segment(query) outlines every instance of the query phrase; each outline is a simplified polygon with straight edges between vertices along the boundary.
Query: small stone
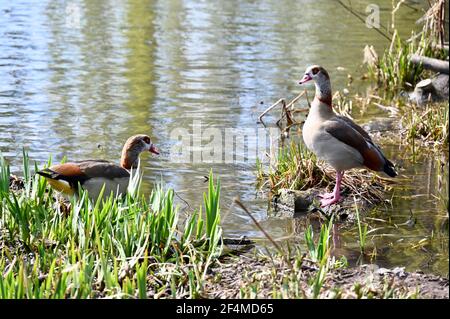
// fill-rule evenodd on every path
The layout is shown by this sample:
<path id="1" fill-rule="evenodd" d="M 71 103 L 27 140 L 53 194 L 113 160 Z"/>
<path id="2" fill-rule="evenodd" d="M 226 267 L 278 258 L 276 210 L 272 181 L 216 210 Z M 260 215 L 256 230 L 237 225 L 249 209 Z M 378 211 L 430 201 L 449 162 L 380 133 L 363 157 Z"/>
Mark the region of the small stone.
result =
<path id="1" fill-rule="evenodd" d="M 383 275 L 390 272 L 392 271 L 386 268 L 380 268 L 374 272 L 377 274 L 382 275 Z"/>

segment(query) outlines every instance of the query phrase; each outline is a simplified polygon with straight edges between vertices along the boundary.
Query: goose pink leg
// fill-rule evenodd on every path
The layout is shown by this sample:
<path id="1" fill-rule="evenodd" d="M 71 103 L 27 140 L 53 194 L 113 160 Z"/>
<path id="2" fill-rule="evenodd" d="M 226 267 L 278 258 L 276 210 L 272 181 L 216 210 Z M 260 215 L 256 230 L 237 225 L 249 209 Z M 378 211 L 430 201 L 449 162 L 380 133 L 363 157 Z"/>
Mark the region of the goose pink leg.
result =
<path id="1" fill-rule="evenodd" d="M 317 196 L 323 199 L 329 199 L 334 197 L 334 190 L 333 192 L 321 194 Z"/>
<path id="2" fill-rule="evenodd" d="M 327 193 L 322 195 L 321 206 L 321 207 L 325 207 L 340 201 L 341 198 L 340 193 L 340 187 L 342 179 L 343 173 L 344 172 L 338 172 L 337 170 L 336 175 L 336 183 L 334 189 L 332 193 Z"/>

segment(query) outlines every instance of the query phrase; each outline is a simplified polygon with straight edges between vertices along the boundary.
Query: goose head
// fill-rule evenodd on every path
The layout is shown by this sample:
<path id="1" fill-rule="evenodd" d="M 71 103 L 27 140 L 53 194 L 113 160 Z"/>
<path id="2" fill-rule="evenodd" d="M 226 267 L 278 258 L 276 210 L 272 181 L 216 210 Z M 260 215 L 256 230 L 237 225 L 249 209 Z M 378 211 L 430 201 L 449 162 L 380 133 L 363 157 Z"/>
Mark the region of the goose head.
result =
<path id="1" fill-rule="evenodd" d="M 330 82 L 330 78 L 328 72 L 322 67 L 318 65 L 313 65 L 306 68 L 303 78 L 299 81 L 299 84 L 303 84 L 312 80 L 318 85 L 320 86 L 322 84 L 326 84 Z"/>
<path id="2" fill-rule="evenodd" d="M 322 67 L 318 65 L 312 65 L 307 68 L 302 79 L 298 82 L 301 85 L 310 81 L 314 81 L 316 90 L 315 91 L 315 98 L 327 105 L 331 107 L 332 101 L 332 94 L 330 78 L 328 72 Z"/>
<path id="3" fill-rule="evenodd" d="M 128 169 L 137 167 L 137 162 L 140 154 L 144 152 L 149 152 L 154 154 L 159 155 L 159 151 L 157 147 L 153 144 L 149 136 L 144 134 L 135 135 L 130 137 L 126 142 L 124 146 L 122 151 L 121 164 L 122 167 Z"/>

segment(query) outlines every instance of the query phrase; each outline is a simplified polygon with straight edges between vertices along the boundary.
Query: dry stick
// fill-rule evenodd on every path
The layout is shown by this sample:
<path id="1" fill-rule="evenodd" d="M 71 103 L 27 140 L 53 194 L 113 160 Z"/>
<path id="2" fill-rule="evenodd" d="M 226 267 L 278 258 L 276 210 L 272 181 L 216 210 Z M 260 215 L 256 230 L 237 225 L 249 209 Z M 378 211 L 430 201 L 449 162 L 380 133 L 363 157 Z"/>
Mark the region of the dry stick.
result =
<path id="1" fill-rule="evenodd" d="M 291 111 L 287 108 L 285 101 L 282 101 L 282 112 L 281 117 L 276 123 L 276 124 L 282 133 L 281 138 L 283 142 L 283 146 L 284 144 L 284 138 L 288 136 L 289 130 L 291 126 L 300 124 L 302 124 L 292 119 Z M 286 119 L 286 127 L 283 129 L 282 121 L 285 117 Z M 293 102 L 289 103 L 292 104 L 292 103 Z M 287 135 L 282 135 L 285 134 Z"/>
<path id="2" fill-rule="evenodd" d="M 305 94 L 306 90 L 303 91 L 291 101 L 286 105 L 285 102 L 286 101 L 282 98 L 277 101 L 269 107 L 259 115 L 258 120 L 260 122 L 264 125 L 264 121 L 263 123 L 262 118 L 263 117 L 269 112 L 281 103 L 283 103 L 283 104 L 287 110 L 290 106 L 291 106 L 296 102 Z"/>
<path id="3" fill-rule="evenodd" d="M 284 141 L 285 137 L 289 138 L 289 132 L 291 127 L 297 125 L 299 125 L 303 122 L 298 122 L 294 120 L 293 115 L 296 111 L 302 111 L 300 112 L 308 111 L 308 109 L 296 110 L 293 107 L 294 103 L 296 103 L 302 96 L 306 94 L 307 90 L 304 90 L 299 94 L 287 104 L 286 104 L 285 100 L 280 101 L 282 105 L 282 110 L 280 119 L 276 122 L 276 124 L 282 133 L 281 138 L 283 144 L 284 146 Z M 285 117 L 286 119 L 286 126 L 283 130 L 282 123 L 282 122 Z"/>
<path id="4" fill-rule="evenodd" d="M 373 104 L 379 108 L 384 111 L 387 111 L 393 114 L 398 114 L 399 110 L 398 108 L 389 106 L 386 106 L 376 102 L 372 102 L 372 104 Z"/>
<path id="5" fill-rule="evenodd" d="M 287 107 L 288 106 L 283 105 L 283 109 L 285 113 L 286 117 L 287 125 L 288 126 L 292 125 L 295 121 L 292 119 L 291 112 Z"/>
<path id="6" fill-rule="evenodd" d="M 287 115 L 286 112 L 285 107 L 286 109 L 286 103 L 284 99 L 282 99 L 281 102 L 282 108 L 281 112 L 281 116 L 280 117 L 276 123 L 277 127 L 282 131 L 282 125 L 281 123 L 284 118 L 285 115 Z"/>
<path id="7" fill-rule="evenodd" d="M 311 108 L 311 103 L 309 99 L 309 97 L 306 90 L 304 91 L 305 93 L 305 97 L 308 104 L 308 108 Z"/>
<path id="8" fill-rule="evenodd" d="M 260 231 L 261 229 L 261 231 L 277 249 L 280 253 L 284 253 L 283 252 L 281 248 L 271 237 L 262 227 L 249 211 L 244 205 L 238 198 L 235 198 L 234 201 L 239 207 L 245 211 L 255 224 Z"/>
<path id="9" fill-rule="evenodd" d="M 189 203 L 183 198 L 175 191 L 174 190 L 175 195 L 182 201 L 184 202 L 189 210 L 193 210 L 192 209 Z"/>
<path id="10" fill-rule="evenodd" d="M 272 238 L 262 227 L 249 211 L 240 200 L 236 197 L 234 200 L 234 204 L 235 203 L 242 209 L 246 212 L 249 217 L 250 217 L 257 227 L 266 237 L 276 248 L 283 257 L 290 268 L 293 269 L 293 267 L 280 246 L 275 242 Z"/>
<path id="11" fill-rule="evenodd" d="M 290 102 L 286 105 L 286 108 L 288 108 L 300 99 L 300 97 L 302 97 L 306 92 L 306 90 L 303 91 L 296 97 Z"/>
<path id="12" fill-rule="evenodd" d="M 280 99 L 276 102 L 273 104 L 262 113 L 261 114 L 258 118 L 259 122 L 263 123 L 264 124 L 263 120 L 262 122 L 262 117 L 265 115 L 274 108 L 282 101 L 285 99 L 280 98 L 282 99 Z"/>
<path id="13" fill-rule="evenodd" d="M 304 123 L 304 121 L 300 122 L 295 122 L 285 128 L 285 130 L 287 130 L 291 128 L 292 127 L 297 126 L 295 125 L 300 125 Z"/>
<path id="14" fill-rule="evenodd" d="M 397 4 L 395 8 L 391 11 L 391 20 L 392 20 L 391 24 L 391 28 L 394 29 L 395 27 L 395 16 L 396 12 L 400 9 L 400 6 L 406 1 L 404 0 L 400 0 Z"/>

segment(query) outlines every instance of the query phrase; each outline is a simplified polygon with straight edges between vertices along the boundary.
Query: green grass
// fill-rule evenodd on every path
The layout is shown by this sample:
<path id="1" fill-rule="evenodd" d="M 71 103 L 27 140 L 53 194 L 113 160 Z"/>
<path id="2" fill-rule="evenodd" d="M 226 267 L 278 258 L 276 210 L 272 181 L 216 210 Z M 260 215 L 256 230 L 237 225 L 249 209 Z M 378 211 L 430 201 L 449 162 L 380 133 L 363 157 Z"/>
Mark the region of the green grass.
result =
<path id="1" fill-rule="evenodd" d="M 307 228 L 305 235 L 307 247 L 307 253 L 302 253 L 298 246 L 285 252 L 278 251 L 271 255 L 259 255 L 254 257 L 258 262 L 251 262 L 246 259 L 237 261 L 237 266 L 230 263 L 221 267 L 228 268 L 224 273 L 233 279 L 237 276 L 238 280 L 225 279 L 224 296 L 233 296 L 233 290 L 239 287 L 238 298 L 299 298 L 304 299 L 331 298 L 414 298 L 418 293 L 412 294 L 407 289 L 387 278 L 378 282 L 374 281 L 379 277 L 368 273 L 358 275 L 354 282 L 347 280 L 347 284 L 343 284 L 349 276 L 348 272 L 341 273 L 347 266 L 346 258 L 338 260 L 331 255 L 331 228 L 334 222 L 330 220 L 327 224 L 322 224 L 319 234 L 314 235 L 311 227 Z M 240 269 L 229 274 L 231 267 Z M 352 275 L 356 275 L 359 270 L 354 269 Z M 286 260 L 290 261 L 292 268 L 287 265 Z"/>
<path id="2" fill-rule="evenodd" d="M 403 125 L 407 141 L 410 146 L 413 147 L 413 153 L 415 153 L 415 149 L 416 144 L 429 146 L 431 145 L 434 150 L 444 150 L 448 149 L 449 129 L 449 106 L 448 102 L 444 102 L 440 103 L 436 103 L 428 104 L 422 107 L 414 105 L 409 105 L 404 111 L 401 121 Z"/>
<path id="3" fill-rule="evenodd" d="M 83 190 L 78 198 L 72 198 L 69 209 L 54 199 L 54 193 L 48 188 L 44 179 L 30 173 L 28 157 L 24 151 L 24 166 L 25 188 L 17 193 L 8 189 L 10 168 L 1 156 L 0 158 L 0 244 L 3 248 L 0 253 L 0 298 L 153 298 L 200 297 L 208 267 L 221 254 L 220 199 L 220 182 L 215 183 L 211 172 L 208 192 L 205 196 L 203 217 L 201 208 L 195 210 L 185 222 L 184 227 L 179 226 L 179 210 L 174 204 L 174 191 L 157 185 L 148 199 L 139 194 L 140 173 L 133 175 L 132 191 L 122 198 L 110 196 L 106 200 L 90 201 Z"/>
<path id="4" fill-rule="evenodd" d="M 262 164 L 258 159 L 257 164 L 257 170 L 256 175 L 258 180 L 258 184 L 261 189 L 267 186 L 272 193 L 276 194 L 280 189 L 305 190 L 312 188 L 324 188 L 332 186 L 335 181 L 335 170 L 330 166 L 323 162 L 318 160 L 314 154 L 308 150 L 304 144 L 292 140 L 289 145 L 279 150 L 277 158 L 273 165 L 271 165 L 266 173 Z M 374 201 L 379 201 L 382 197 L 381 189 L 386 186 L 386 182 L 381 178 L 373 174 L 366 170 L 348 170 L 344 176 L 342 181 L 342 185 L 350 189 L 351 192 L 359 195 L 369 202 Z"/>
<path id="5" fill-rule="evenodd" d="M 386 50 L 381 58 L 374 67 L 369 67 L 369 73 L 376 77 L 379 84 L 383 87 L 394 91 L 404 88 L 406 83 L 413 85 L 419 81 L 419 78 L 422 71 L 422 67 L 418 65 L 414 65 L 409 59 L 409 55 L 420 51 L 415 41 L 408 43 L 403 42 L 397 32 L 395 30 L 390 47 Z"/>
<path id="6" fill-rule="evenodd" d="M 314 237 L 313 230 L 310 224 L 305 232 L 305 239 L 308 249 L 309 255 L 314 263 L 315 262 L 319 265 L 319 269 L 315 275 L 311 280 L 311 289 L 313 293 L 312 298 L 317 299 L 323 286 L 326 275 L 330 267 L 339 264 L 334 262 L 334 259 L 330 259 L 330 247 L 329 243 L 330 239 L 330 232 L 332 228 L 333 222 L 333 215 L 328 224 L 322 224 L 318 239 L 316 245 L 314 242 Z"/>
<path id="7" fill-rule="evenodd" d="M 435 41 L 426 30 L 424 26 L 422 34 L 419 38 L 413 33 L 407 41 L 402 40 L 398 34 L 397 30 L 395 30 L 389 47 L 374 65 L 369 65 L 368 70 L 372 77 L 376 78 L 380 86 L 388 92 L 397 92 L 403 89 L 412 89 L 421 80 L 427 75 L 421 65 L 413 64 L 410 59 L 410 54 L 417 54 L 423 56 L 444 59 L 446 55 L 443 49 L 437 49 L 432 45 Z"/>
<path id="8" fill-rule="evenodd" d="M 4 157 L 0 154 L 0 194 L 3 195 L 8 193 L 9 191 L 10 167 L 6 164 Z"/>
<path id="9" fill-rule="evenodd" d="M 86 192 L 80 192 L 79 197 L 71 199 L 70 208 L 55 200 L 53 191 L 47 187 L 45 179 L 30 172 L 22 190 L 14 191 L 7 188 L 0 195 L 0 298 L 201 298 L 210 296 L 212 289 L 216 297 L 225 292 L 220 290 L 220 277 L 230 284 L 241 282 L 235 293 L 242 298 L 268 296 L 274 298 L 321 298 L 327 296 L 337 298 L 351 294 L 350 288 L 334 287 L 330 292 L 329 281 L 339 269 L 347 264 L 331 255 L 331 234 L 332 220 L 321 226 L 320 233 L 314 234 L 311 227 L 305 233 L 306 253 L 302 253 L 299 247 L 266 255 L 260 259 L 252 261 L 245 257 L 233 262 L 217 261 L 222 252 L 222 232 L 220 224 L 220 183 L 210 172 L 208 190 L 204 194 L 204 203 L 181 223 L 179 213 L 174 201 L 174 191 L 161 185 L 156 185 L 148 199 L 139 193 L 140 177 L 139 171 L 133 173 L 130 192 L 122 198 L 111 196 L 104 200 L 93 202 L 89 200 Z M 9 183 L 9 166 L 0 156 L 0 183 Z M 390 286 L 376 288 L 387 297 L 394 297 L 398 295 Z M 372 292 L 364 287 L 358 290 L 355 284 L 354 289 L 363 298 Z M 238 272 L 234 275 L 222 270 L 228 267 Z M 29 160 L 24 152 L 24 166 L 29 166 Z M 212 284 L 213 277 L 219 281 L 218 287 Z"/>
<path id="10" fill-rule="evenodd" d="M 326 174 L 317 164 L 317 159 L 313 153 L 309 152 L 303 144 L 292 141 L 289 145 L 279 151 L 276 163 L 276 167 L 270 167 L 268 173 L 264 173 L 262 164 L 258 161 L 257 166 L 258 169 L 257 174 L 260 184 L 264 181 L 269 184 L 271 191 L 275 192 L 279 189 L 284 188 L 301 190 L 317 186 L 325 186 L 332 181 Z"/>
<path id="11" fill-rule="evenodd" d="M 333 217 L 329 220 L 329 224 L 322 224 L 318 239 L 316 245 L 314 242 L 314 234 L 313 229 L 311 225 L 309 225 L 305 232 L 305 240 L 308 249 L 309 255 L 314 262 L 322 263 L 327 260 L 329 254 L 330 244 L 329 246 L 330 233 L 332 226 L 333 221 Z"/>

